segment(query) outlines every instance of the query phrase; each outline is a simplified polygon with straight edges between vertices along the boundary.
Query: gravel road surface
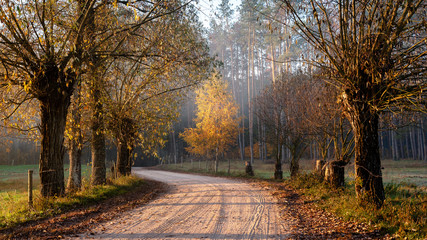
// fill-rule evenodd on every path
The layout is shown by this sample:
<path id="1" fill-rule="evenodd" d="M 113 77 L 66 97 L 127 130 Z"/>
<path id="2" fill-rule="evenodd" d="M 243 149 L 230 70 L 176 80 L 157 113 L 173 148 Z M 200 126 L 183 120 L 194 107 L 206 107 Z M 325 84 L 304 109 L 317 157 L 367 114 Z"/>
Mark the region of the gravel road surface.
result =
<path id="1" fill-rule="evenodd" d="M 79 235 L 79 239 L 286 239 L 291 238 L 289 223 L 281 218 L 277 201 L 269 192 L 258 185 L 236 180 L 214 177 L 203 176 L 137 168 L 133 168 L 133 173 L 141 177 L 167 183 L 170 187 L 169 191 L 148 204 L 123 213 L 121 217 L 109 222 L 100 225 L 88 233 Z"/>

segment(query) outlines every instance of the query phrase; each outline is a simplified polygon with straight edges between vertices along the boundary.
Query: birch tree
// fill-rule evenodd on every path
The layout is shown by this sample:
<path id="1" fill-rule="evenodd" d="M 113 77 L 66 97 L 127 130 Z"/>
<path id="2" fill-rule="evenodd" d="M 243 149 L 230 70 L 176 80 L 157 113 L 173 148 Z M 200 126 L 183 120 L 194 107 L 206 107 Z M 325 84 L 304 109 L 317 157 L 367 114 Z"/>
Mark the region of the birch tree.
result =
<path id="1" fill-rule="evenodd" d="M 197 109 L 195 123 L 196 121 L 196 128 L 188 128 L 180 135 L 190 146 L 186 149 L 191 153 L 215 159 L 215 172 L 218 171 L 219 156 L 228 151 L 231 147 L 235 145 L 237 137 L 239 133 L 239 123 L 240 119 L 237 117 L 238 109 L 238 105 L 234 100 L 232 95 L 227 89 L 227 85 L 216 73 L 210 81 L 206 82 L 202 89 L 198 90 L 196 99 Z"/>

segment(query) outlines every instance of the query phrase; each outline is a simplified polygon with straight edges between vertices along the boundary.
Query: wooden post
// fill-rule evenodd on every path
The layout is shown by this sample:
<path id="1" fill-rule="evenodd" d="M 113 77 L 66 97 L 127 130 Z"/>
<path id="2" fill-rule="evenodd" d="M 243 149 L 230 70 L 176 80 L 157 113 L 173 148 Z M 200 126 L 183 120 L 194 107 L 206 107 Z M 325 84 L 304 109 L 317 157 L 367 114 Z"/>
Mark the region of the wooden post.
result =
<path id="1" fill-rule="evenodd" d="M 33 180 L 32 176 L 33 174 L 33 170 L 28 170 L 28 203 L 30 208 L 34 207 L 33 206 L 33 195 L 32 191 L 33 187 Z"/>

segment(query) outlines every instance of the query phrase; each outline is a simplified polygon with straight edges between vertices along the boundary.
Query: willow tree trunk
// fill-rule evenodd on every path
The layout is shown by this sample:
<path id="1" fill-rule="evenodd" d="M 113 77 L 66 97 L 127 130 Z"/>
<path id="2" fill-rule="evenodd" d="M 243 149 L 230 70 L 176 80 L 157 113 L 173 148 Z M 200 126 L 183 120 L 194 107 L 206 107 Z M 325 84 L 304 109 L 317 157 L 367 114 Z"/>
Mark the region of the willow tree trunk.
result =
<path id="1" fill-rule="evenodd" d="M 290 176 L 293 177 L 297 176 L 299 171 L 299 159 L 294 155 L 296 154 L 292 154 L 292 157 L 290 163 Z"/>
<path id="2" fill-rule="evenodd" d="M 62 89 L 59 83 L 61 79 L 57 78 L 55 73 L 53 77 L 45 79 L 53 84 L 47 84 L 47 89 L 42 89 L 47 92 L 45 95 L 38 97 L 40 104 L 40 118 L 41 116 L 40 130 L 42 138 L 41 143 L 41 149 L 39 167 L 39 171 L 41 187 L 41 194 L 46 197 L 51 196 L 58 196 L 63 195 L 65 190 L 64 181 L 64 173 L 63 160 L 65 152 L 64 141 L 64 134 L 66 123 L 67 112 L 70 104 L 70 99 L 72 92 L 72 87 Z"/>
<path id="3" fill-rule="evenodd" d="M 274 175 L 274 179 L 283 179 L 283 174 L 281 160 L 280 158 L 278 159 L 276 159 L 275 170 Z"/>
<path id="4" fill-rule="evenodd" d="M 123 140 L 118 140 L 117 149 L 116 173 L 117 177 L 130 175 L 131 173 L 131 164 L 132 148 L 129 148 L 127 143 Z"/>
<path id="5" fill-rule="evenodd" d="M 91 92 L 92 92 L 91 98 L 92 96 L 93 112 L 91 126 L 92 135 L 91 144 L 92 162 L 92 166 L 91 185 L 100 185 L 106 182 L 105 150 L 105 138 L 104 127 L 103 106 L 101 96 L 101 80 L 99 76 L 96 76 L 97 71 L 93 71 L 93 80 Z"/>
<path id="6" fill-rule="evenodd" d="M 356 181 L 355 188 L 357 196 L 361 201 L 366 201 L 370 203 L 374 203 L 378 208 L 382 205 L 385 198 L 383 183 L 382 179 L 381 164 L 379 151 L 378 130 L 378 124 L 379 116 L 375 111 L 371 110 L 368 104 L 361 103 L 360 101 L 355 101 L 346 104 L 349 106 L 349 112 L 346 113 L 353 130 L 355 145 L 355 173 Z"/>

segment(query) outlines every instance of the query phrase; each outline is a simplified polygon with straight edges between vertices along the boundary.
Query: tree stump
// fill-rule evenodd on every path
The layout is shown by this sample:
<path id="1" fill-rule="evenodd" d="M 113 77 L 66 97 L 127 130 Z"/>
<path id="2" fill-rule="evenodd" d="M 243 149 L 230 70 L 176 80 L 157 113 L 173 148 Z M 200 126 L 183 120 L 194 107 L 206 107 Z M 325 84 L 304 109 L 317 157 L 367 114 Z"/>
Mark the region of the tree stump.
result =
<path id="1" fill-rule="evenodd" d="M 323 178 L 325 177 L 325 163 L 327 163 L 323 160 L 316 160 L 315 172 Z"/>
<path id="2" fill-rule="evenodd" d="M 246 161 L 245 164 L 245 170 L 246 174 L 250 176 L 254 176 L 254 173 L 250 162 L 248 161 Z"/>
<path id="3" fill-rule="evenodd" d="M 325 166 L 324 177 L 325 181 L 326 181 L 334 187 L 336 188 L 343 187 L 345 184 L 345 175 L 344 168 L 346 164 L 346 162 L 342 161 L 333 161 L 331 162 L 326 164 Z"/>
<path id="4" fill-rule="evenodd" d="M 283 179 L 283 174 L 281 162 L 279 162 L 275 164 L 275 166 L 274 179 L 279 180 L 279 179 Z"/>

